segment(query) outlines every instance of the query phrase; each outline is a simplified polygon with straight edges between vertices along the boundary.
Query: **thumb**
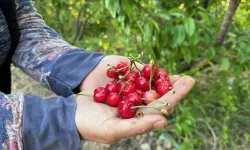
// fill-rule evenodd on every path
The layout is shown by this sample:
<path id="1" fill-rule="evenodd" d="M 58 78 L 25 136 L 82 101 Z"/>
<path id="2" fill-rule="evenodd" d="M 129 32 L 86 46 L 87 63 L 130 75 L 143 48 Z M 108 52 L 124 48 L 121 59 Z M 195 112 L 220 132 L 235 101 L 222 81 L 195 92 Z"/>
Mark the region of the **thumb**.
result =
<path id="1" fill-rule="evenodd" d="M 114 128 L 113 127 L 114 134 L 118 140 L 129 137 L 140 135 L 148 132 L 154 129 L 158 129 L 165 128 L 167 125 L 167 121 L 163 116 L 159 115 L 146 115 L 144 116 L 139 118 L 125 119 L 118 119 L 116 120 Z"/>

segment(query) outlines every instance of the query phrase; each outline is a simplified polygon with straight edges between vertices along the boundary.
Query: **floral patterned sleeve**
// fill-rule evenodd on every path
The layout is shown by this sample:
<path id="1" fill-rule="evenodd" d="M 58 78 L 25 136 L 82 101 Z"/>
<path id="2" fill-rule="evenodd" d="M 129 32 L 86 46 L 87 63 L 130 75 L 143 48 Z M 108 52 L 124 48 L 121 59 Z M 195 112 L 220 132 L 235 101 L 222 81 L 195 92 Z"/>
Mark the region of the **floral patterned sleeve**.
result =
<path id="1" fill-rule="evenodd" d="M 40 15 L 36 11 L 34 7 L 34 3 L 30 0 L 15 0 L 17 6 L 16 11 L 18 24 L 21 36 L 19 44 L 16 50 L 12 59 L 15 66 L 19 67 L 27 74 L 42 84 L 50 89 L 58 95 L 62 96 L 67 97 L 73 94 L 72 89 L 76 88 L 87 74 L 93 69 L 104 56 L 104 54 L 95 52 L 86 52 L 85 50 L 71 45 L 65 41 L 52 29 L 47 26 Z"/>
<path id="2" fill-rule="evenodd" d="M 7 95 L 1 92 L 0 93 L 0 150 L 39 150 L 43 149 L 54 150 L 80 150 L 81 146 L 80 137 L 77 128 L 75 124 L 75 120 L 76 102 L 74 96 L 72 96 L 65 98 L 59 96 L 47 99 L 43 99 L 40 97 L 32 95 L 25 95 L 21 94 L 17 95 Z"/>
<path id="3" fill-rule="evenodd" d="M 21 131 L 22 119 L 23 105 L 24 97 L 22 94 L 13 96 L 9 95 L 6 95 L 0 92 L 0 145 L 0 150 L 18 150 L 16 149 L 21 150 L 23 146 L 22 145 L 22 135 Z"/>

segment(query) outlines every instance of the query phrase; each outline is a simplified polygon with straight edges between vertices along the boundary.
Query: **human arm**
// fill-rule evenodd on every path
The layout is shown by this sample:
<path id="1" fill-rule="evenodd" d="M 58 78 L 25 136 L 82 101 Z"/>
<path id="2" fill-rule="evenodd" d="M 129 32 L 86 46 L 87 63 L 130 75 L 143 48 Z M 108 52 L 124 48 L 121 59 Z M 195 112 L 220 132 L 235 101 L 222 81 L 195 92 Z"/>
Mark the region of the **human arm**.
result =
<path id="1" fill-rule="evenodd" d="M 57 94 L 66 97 L 73 94 L 72 89 L 75 89 L 80 83 L 98 63 L 104 56 L 102 53 L 90 52 L 85 51 L 85 50 L 71 45 L 64 40 L 52 29 L 47 26 L 40 15 L 37 13 L 31 0 L 15 0 L 16 4 L 16 13 L 18 25 L 19 27 L 18 32 L 20 32 L 20 38 L 19 43 L 12 59 L 15 66 L 20 67 L 23 71 L 34 79 L 38 81 L 43 85 L 47 87 Z"/>
<path id="2" fill-rule="evenodd" d="M 80 137 L 77 128 L 75 124 L 75 118 L 76 104 L 74 97 L 63 98 L 65 97 L 56 97 L 44 100 L 40 97 L 32 95 L 25 95 L 21 94 L 17 95 L 7 95 L 3 93 L 0 93 L 0 142 L 3 149 L 59 149 L 80 149 L 81 146 L 80 141 Z"/>

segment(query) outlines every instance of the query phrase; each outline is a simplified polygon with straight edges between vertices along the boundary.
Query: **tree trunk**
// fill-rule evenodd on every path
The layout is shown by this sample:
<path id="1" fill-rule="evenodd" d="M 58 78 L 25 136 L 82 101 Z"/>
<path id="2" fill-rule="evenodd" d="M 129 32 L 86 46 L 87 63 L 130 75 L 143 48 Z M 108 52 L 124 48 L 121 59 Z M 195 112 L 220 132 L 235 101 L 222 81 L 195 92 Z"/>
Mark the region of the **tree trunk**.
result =
<path id="1" fill-rule="evenodd" d="M 225 15 L 222 23 L 220 29 L 220 31 L 217 37 L 216 41 L 216 45 L 221 46 L 223 44 L 225 35 L 228 29 L 230 24 L 231 24 L 233 16 L 235 13 L 241 1 L 242 0 L 230 0 L 228 9 Z"/>

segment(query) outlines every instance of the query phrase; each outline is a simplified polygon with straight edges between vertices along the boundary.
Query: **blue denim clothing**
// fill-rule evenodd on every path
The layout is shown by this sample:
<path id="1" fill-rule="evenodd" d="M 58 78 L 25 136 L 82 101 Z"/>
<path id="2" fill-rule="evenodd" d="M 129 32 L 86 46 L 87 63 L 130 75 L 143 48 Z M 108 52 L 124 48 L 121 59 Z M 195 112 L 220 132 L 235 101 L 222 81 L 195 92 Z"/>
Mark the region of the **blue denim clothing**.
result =
<path id="1" fill-rule="evenodd" d="M 31 77 L 60 96 L 45 100 L 37 96 L 11 95 L 7 95 L 0 92 L 0 150 L 5 149 L 35 149 L 49 149 L 54 150 L 58 149 L 62 150 L 67 149 L 80 149 L 80 139 L 75 124 L 75 117 L 76 103 L 73 95 L 72 89 L 76 88 L 86 76 L 98 63 L 105 55 L 101 53 L 89 52 L 71 45 L 65 41 L 53 30 L 47 26 L 40 15 L 36 11 L 31 0 L 15 0 L 17 6 L 16 11 L 17 19 L 21 36 L 18 46 L 13 56 L 12 60 L 15 66 L 18 67 Z M 10 37 L 5 20 L 0 8 L 0 65 L 7 55 L 10 48 Z"/>
<path id="2" fill-rule="evenodd" d="M 66 99 L 63 97 L 59 97 L 43 100 L 39 97 L 35 96 L 24 96 L 27 100 L 24 104 L 24 108 L 23 115 L 27 117 L 23 117 L 23 141 L 24 149 L 31 150 L 42 150 L 46 149 L 53 150 L 81 150 L 80 139 L 77 131 L 75 128 L 75 113 L 76 105 L 75 101 L 74 96 L 69 97 Z"/>

